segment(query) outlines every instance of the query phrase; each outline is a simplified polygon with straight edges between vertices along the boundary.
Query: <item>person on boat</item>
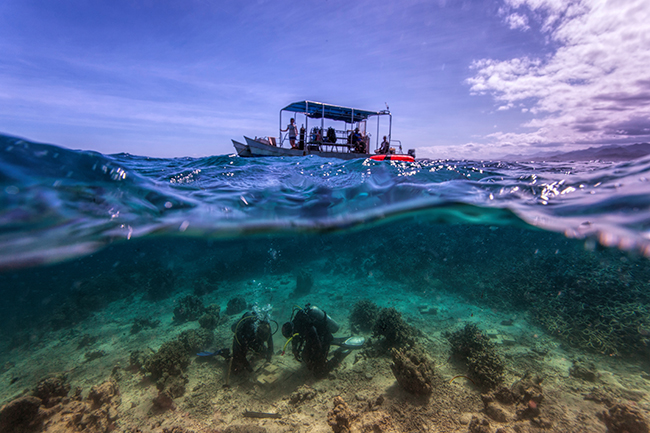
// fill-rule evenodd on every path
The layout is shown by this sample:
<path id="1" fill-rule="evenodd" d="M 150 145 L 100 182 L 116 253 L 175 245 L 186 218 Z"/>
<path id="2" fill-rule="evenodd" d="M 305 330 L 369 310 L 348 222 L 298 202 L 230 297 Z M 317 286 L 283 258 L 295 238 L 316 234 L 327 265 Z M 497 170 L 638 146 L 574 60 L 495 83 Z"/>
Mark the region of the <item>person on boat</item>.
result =
<path id="1" fill-rule="evenodd" d="M 273 333 L 271 329 L 271 321 L 268 312 L 254 307 L 252 311 L 246 312 L 231 328 L 234 334 L 232 348 L 232 360 L 231 369 L 232 373 L 236 374 L 246 371 L 251 372 L 253 371 L 250 363 L 247 358 L 248 352 L 265 355 L 267 362 L 270 362 L 273 352 Z"/>
<path id="2" fill-rule="evenodd" d="M 353 152 L 358 153 L 365 153 L 365 143 L 363 138 L 360 132 L 359 131 L 359 127 L 355 128 L 354 133 L 352 136 L 352 140 Z"/>
<path id="3" fill-rule="evenodd" d="M 327 142 L 332 143 L 336 143 L 337 140 L 335 128 L 329 127 L 326 134 L 327 138 Z"/>
<path id="4" fill-rule="evenodd" d="M 338 331 L 339 326 L 327 313 L 315 306 L 308 304 L 304 308 L 294 307 L 291 319 L 282 326 L 282 335 L 288 339 L 285 348 L 290 342 L 292 346 L 292 352 L 296 360 L 304 362 L 309 370 L 313 372 L 316 377 L 323 377 L 337 365 L 353 349 L 361 347 L 365 340 L 359 337 L 352 337 L 336 338 L 332 335 Z M 331 345 L 338 345 L 339 347 L 334 353 L 332 358 L 328 361 L 329 350 Z"/>
<path id="5" fill-rule="evenodd" d="M 349 136 L 348 142 L 351 144 L 352 151 L 356 151 L 356 148 L 358 144 L 360 137 L 359 130 L 357 127 Z"/>
<path id="6" fill-rule="evenodd" d="M 295 123 L 295 119 L 291 117 L 290 122 L 290 123 L 285 130 L 281 130 L 281 132 L 287 132 L 288 130 L 290 142 L 291 148 L 296 148 L 297 127 Z"/>
<path id="7" fill-rule="evenodd" d="M 306 131 L 304 125 L 302 125 L 300 129 L 299 144 L 298 148 L 301 150 L 304 150 L 305 140 L 305 135 Z"/>
<path id="8" fill-rule="evenodd" d="M 375 153 L 382 154 L 388 154 L 390 151 L 390 144 L 388 140 L 387 141 L 387 136 L 384 136 L 382 142 L 380 146 L 376 151 L 375 149 Z"/>

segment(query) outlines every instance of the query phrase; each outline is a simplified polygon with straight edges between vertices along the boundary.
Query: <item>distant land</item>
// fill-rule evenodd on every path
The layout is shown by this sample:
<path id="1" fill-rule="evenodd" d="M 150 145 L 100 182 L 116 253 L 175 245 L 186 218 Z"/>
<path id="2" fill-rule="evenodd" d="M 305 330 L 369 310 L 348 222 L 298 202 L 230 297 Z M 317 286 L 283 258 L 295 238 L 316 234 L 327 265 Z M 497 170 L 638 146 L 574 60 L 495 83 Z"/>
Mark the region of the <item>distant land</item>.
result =
<path id="1" fill-rule="evenodd" d="M 548 161 L 550 162 L 557 161 L 561 162 L 566 161 L 588 161 L 592 160 L 611 161 L 624 161 L 636 159 L 650 154 L 650 143 L 638 143 L 630 145 L 609 145 L 597 147 L 591 147 L 586 149 L 561 153 L 546 152 L 533 155 L 507 155 L 501 158 L 505 160 Z"/>

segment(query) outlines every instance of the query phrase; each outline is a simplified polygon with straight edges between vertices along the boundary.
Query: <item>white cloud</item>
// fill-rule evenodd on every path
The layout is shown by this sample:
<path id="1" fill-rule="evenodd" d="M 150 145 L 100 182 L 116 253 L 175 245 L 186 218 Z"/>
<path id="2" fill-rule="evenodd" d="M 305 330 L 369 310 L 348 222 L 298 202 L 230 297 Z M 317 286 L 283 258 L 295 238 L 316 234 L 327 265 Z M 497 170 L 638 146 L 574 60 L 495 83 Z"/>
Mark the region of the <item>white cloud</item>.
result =
<path id="1" fill-rule="evenodd" d="M 525 31 L 529 29 L 528 20 L 526 16 L 517 13 L 513 13 L 506 17 L 506 23 L 509 25 L 510 29 L 520 29 Z"/>
<path id="2" fill-rule="evenodd" d="M 650 72 L 650 3 L 646 0 L 620 0 L 613 2 L 598 0 L 505 0 L 507 8 L 527 8 L 531 14 L 537 14 L 543 25 L 542 30 L 558 48 L 550 55 L 542 58 L 524 57 L 502 61 L 483 59 L 474 62 L 475 76 L 468 80 L 473 94 L 489 94 L 495 98 L 499 110 L 505 110 L 515 105 L 534 114 L 535 118 L 525 124 L 533 132 L 517 133 L 502 132 L 487 137 L 496 144 L 515 143 L 522 145 L 554 145 L 558 143 L 580 145 L 604 143 L 626 140 L 642 141 L 650 139 Z"/>

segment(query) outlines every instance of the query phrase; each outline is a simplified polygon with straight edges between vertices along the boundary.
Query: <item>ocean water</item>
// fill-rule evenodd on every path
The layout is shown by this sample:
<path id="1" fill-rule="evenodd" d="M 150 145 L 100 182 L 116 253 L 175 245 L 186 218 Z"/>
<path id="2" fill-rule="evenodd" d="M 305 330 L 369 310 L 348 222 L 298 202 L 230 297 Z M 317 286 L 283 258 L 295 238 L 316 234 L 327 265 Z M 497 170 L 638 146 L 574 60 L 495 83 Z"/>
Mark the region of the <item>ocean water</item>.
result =
<path id="1" fill-rule="evenodd" d="M 650 229 L 650 158 L 621 163 L 598 161 L 568 163 L 420 160 L 414 163 L 328 160 L 316 157 L 249 159 L 228 155 L 199 158 L 162 159 L 121 154 L 104 156 L 0 135 L 0 405 L 37 392 L 39 381 L 59 374 L 72 390 L 56 404 L 90 401 L 89 389 L 108 380 L 119 388 L 120 401 L 103 423 L 85 424 L 50 415 L 34 432 L 64 424 L 73 431 L 171 431 L 333 431 L 327 416 L 338 394 L 359 414 L 385 413 L 395 431 L 475 431 L 471 419 L 486 419 L 494 432 L 499 426 L 556 431 L 618 431 L 613 420 L 624 406 L 640 424 L 650 409 Z M 425 402 L 400 388 L 391 372 L 391 351 L 357 350 L 325 378 L 317 378 L 290 356 L 277 353 L 269 364 L 254 358 L 254 373 L 230 378 L 227 362 L 218 357 L 197 357 L 194 353 L 232 345 L 232 327 L 247 309 L 272 307 L 271 316 L 280 325 L 291 318 L 293 306 L 318 305 L 341 325 L 340 335 L 363 335 L 369 348 L 382 337 L 354 326 L 353 308 L 362 299 L 399 312 L 406 323 L 418 330 L 416 344 L 430 358 L 441 384 Z M 509 387 L 532 372 L 543 377 L 544 399 L 530 404 L 538 413 L 525 417 L 513 406 L 505 418 L 496 416 L 479 397 L 487 391 L 455 376 L 472 377 L 465 363 L 452 359 L 448 334 L 473 324 L 489 338 L 505 363 L 503 385 Z M 212 336 L 189 351 L 181 369 L 182 391 L 134 360 L 139 354 L 153 354 L 184 331 L 207 328 L 198 321 L 210 305 L 220 305 Z M 201 304 L 196 317 L 182 317 L 190 295 Z M 279 418 L 250 418 L 245 410 L 278 414 Z M 273 338 L 278 353 L 286 341 L 278 332 Z M 167 391 L 169 404 L 155 403 Z M 234 308 L 236 297 L 245 299 L 242 308 Z"/>

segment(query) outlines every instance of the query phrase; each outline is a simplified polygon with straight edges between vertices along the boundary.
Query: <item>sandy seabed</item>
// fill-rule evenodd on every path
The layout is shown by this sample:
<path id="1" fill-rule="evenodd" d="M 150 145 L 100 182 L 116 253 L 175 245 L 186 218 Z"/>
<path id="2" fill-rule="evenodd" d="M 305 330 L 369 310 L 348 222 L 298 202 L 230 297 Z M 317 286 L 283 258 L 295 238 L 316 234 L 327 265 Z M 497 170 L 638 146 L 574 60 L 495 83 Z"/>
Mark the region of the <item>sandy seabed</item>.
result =
<path id="1" fill-rule="evenodd" d="M 295 275 L 287 274 L 222 284 L 217 291 L 201 297 L 204 304 L 218 303 L 224 312 L 227 300 L 241 295 L 250 303 L 273 304 L 273 318 L 281 324 L 289 319 L 293 306 L 309 303 L 320 306 L 342 326 L 337 336 L 351 335 L 348 319 L 354 303 L 368 298 L 381 307 L 395 307 L 408 323 L 421 331 L 418 343 L 432 360 L 438 381 L 430 398 L 412 395 L 399 386 L 390 368 L 391 356 L 367 357 L 357 350 L 350 353 L 328 377 L 318 380 L 290 354 L 279 355 L 285 340 L 279 332 L 274 336 L 275 353 L 271 363 L 253 357 L 254 373 L 228 377 L 228 364 L 222 357 L 195 357 L 185 372 L 189 379 L 184 395 L 167 402 L 153 404 L 159 393 L 154 382 L 140 371 L 130 367 L 130 353 L 136 350 L 156 349 L 185 330 L 199 328 L 197 321 L 177 325 L 173 320 L 174 303 L 188 293 L 177 293 L 164 301 L 148 302 L 136 296 L 118 301 L 72 328 L 32 334 L 30 347 L 3 351 L 0 381 L 0 402 L 7 404 L 14 399 L 28 396 L 43 378 L 63 374 L 71 388 L 69 396 L 40 407 L 35 403 L 24 402 L 27 411 L 40 422 L 17 432 L 105 431 L 155 433 L 222 432 L 516 432 L 540 431 L 561 432 L 644 432 L 641 418 L 650 418 L 650 376 L 641 361 L 588 353 L 568 347 L 528 321 L 525 314 L 495 311 L 469 304 L 442 288 L 419 295 L 396 283 L 382 281 L 370 275 L 365 279 L 347 279 L 315 274 L 310 295 L 294 297 Z M 465 367 L 451 359 L 449 343 L 442 333 L 459 329 L 472 322 L 492 339 L 506 363 L 506 387 L 534 374 L 541 378 L 542 402 L 528 402 L 535 412 L 534 416 L 521 415 L 521 408 L 487 401 L 478 388 L 465 377 Z M 216 329 L 214 347 L 229 347 L 232 342 L 231 326 L 243 313 L 227 316 Z M 135 317 L 152 317 L 161 321 L 159 326 L 132 334 L 130 330 Z M 613 424 L 613 411 L 633 411 L 639 424 Z M 273 418 L 250 418 L 246 411 L 278 415 Z M 93 337 L 87 345 L 80 342 L 89 335 Z"/>

